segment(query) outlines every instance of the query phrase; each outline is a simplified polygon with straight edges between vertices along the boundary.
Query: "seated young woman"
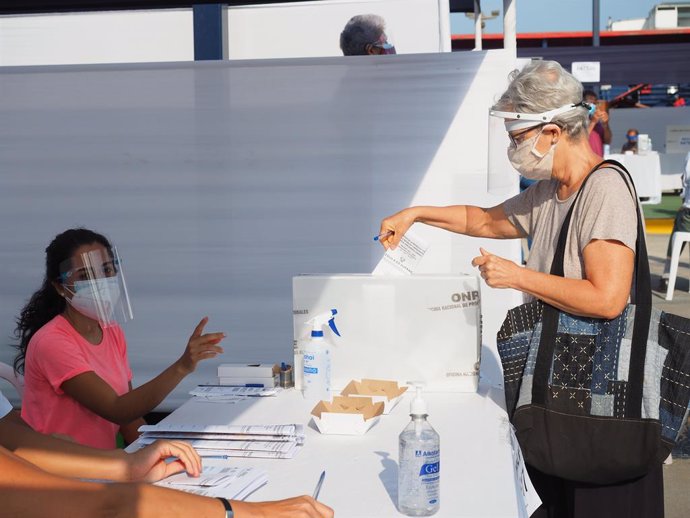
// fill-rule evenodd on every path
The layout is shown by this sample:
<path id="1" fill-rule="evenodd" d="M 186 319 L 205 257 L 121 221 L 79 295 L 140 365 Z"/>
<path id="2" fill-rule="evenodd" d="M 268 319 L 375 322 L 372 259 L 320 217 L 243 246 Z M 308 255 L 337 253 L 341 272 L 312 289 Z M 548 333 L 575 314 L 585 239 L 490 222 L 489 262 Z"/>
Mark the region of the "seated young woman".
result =
<path id="1" fill-rule="evenodd" d="M 137 437 L 137 428 L 144 423 L 143 416 L 154 409 L 184 377 L 194 371 L 199 361 L 215 357 L 224 351 L 217 344 L 225 337 L 225 333 L 203 333 L 208 318 L 203 318 L 195 328 L 181 357 L 157 376 L 133 390 L 125 336 L 119 323 L 132 317 L 126 286 L 116 250 L 104 236 L 84 228 L 68 229 L 55 237 L 46 250 L 46 272 L 41 288 L 33 294 L 18 318 L 16 332 L 19 352 L 14 363 L 16 370 L 26 375 L 21 417 L 38 432 L 68 436 L 78 443 L 98 448 L 109 449 L 115 447 L 117 434 L 120 430 L 128 443 Z"/>

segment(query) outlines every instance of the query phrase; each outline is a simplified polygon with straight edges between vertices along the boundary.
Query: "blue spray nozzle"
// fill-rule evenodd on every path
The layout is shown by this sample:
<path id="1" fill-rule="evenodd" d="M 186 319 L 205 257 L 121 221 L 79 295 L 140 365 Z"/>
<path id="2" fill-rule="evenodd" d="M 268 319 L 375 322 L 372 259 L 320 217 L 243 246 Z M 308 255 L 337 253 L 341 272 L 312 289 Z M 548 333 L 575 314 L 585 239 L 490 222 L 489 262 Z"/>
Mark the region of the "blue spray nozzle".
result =
<path id="1" fill-rule="evenodd" d="M 329 327 L 337 336 L 341 336 L 335 324 L 335 316 L 338 312 L 335 308 L 328 311 L 317 315 L 305 323 L 308 325 L 312 325 L 311 337 L 323 337 L 322 327 L 327 323 Z"/>
<path id="2" fill-rule="evenodd" d="M 335 319 L 333 318 L 331 318 L 328 323 L 332 331 L 338 336 L 340 336 L 340 334 L 337 329 L 335 323 Z"/>

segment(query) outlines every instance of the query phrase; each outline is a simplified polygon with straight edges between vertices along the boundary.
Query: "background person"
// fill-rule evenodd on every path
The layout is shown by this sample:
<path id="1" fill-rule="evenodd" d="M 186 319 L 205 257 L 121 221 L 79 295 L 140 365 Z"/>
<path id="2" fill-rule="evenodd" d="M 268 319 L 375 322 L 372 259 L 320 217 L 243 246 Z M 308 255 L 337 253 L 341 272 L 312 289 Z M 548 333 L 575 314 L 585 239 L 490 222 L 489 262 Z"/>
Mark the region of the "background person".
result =
<path id="1" fill-rule="evenodd" d="M 596 108 L 590 119 L 588 128 L 589 140 L 592 150 L 600 157 L 604 157 L 604 145 L 610 145 L 612 137 L 611 130 L 609 126 L 609 115 L 607 106 L 605 101 L 599 101 L 595 92 L 591 90 L 585 90 L 583 94 L 583 99 L 586 103 L 595 105 Z"/>
<path id="2" fill-rule="evenodd" d="M 670 274 L 671 260 L 673 241 L 673 233 L 678 232 L 690 232 L 690 152 L 686 155 L 685 166 L 685 170 L 682 176 L 682 181 L 683 189 L 681 195 L 683 199 L 681 207 L 678 210 L 675 217 L 672 232 L 669 238 L 665 263 L 659 286 L 659 291 L 666 292 L 668 287 L 668 282 Z M 686 243 L 684 242 L 681 247 L 680 254 L 682 253 Z"/>
<path id="3" fill-rule="evenodd" d="M 117 431 L 122 431 L 125 440 L 131 443 L 138 435 L 137 428 L 144 423 L 142 416 L 154 409 L 184 377 L 193 372 L 199 361 L 215 357 L 224 351 L 216 344 L 224 338 L 224 333 L 203 333 L 207 318 L 202 319 L 192 334 L 181 357 L 156 377 L 138 388 L 133 389 L 124 333 L 112 315 L 114 308 L 128 305 L 121 268 L 116 263 L 113 248 L 105 237 L 86 228 L 69 229 L 55 237 L 46 250 L 46 273 L 41 288 L 33 294 L 18 318 L 16 332 L 19 341 L 15 369 L 25 373 L 25 387 L 22 406 L 22 416 L 33 428 L 42 433 L 67 435 L 81 444 L 107 449 L 115 448 Z"/>
<path id="4" fill-rule="evenodd" d="M 365 14 L 352 17 L 347 23 L 340 36 L 340 48 L 345 56 L 360 55 L 396 54 L 395 47 L 389 42 L 385 32 L 385 20 L 380 16 L 372 14 Z"/>
<path id="5" fill-rule="evenodd" d="M 636 205 L 625 182 L 615 170 L 605 167 L 594 173 L 586 185 L 573 213 L 564 261 L 564 277 L 549 274 L 562 223 L 583 181 L 600 163 L 600 157 L 591 149 L 588 138 L 588 110 L 582 103 L 582 85 L 555 61 L 534 61 L 511 76 L 510 86 L 492 109 L 517 115 L 504 121 L 511 140 L 508 156 L 514 168 L 524 176 L 539 181 L 520 194 L 492 208 L 463 205 L 443 207 L 422 206 L 408 208 L 382 220 L 380 233 L 394 232 L 380 241 L 387 248 L 395 247 L 412 224 L 419 222 L 470 236 L 504 239 L 532 236 L 532 247 L 525 267 L 480 248 L 480 254 L 471 261 L 491 288 L 512 288 L 522 291 L 528 299 L 536 298 L 575 315 L 608 319 L 618 316 L 626 306 L 631 289 L 637 233 Z M 663 516 L 663 482 L 661 465 L 642 478 L 613 485 L 593 485 L 542 473 L 528 465 L 529 474 L 543 503 L 531 518 L 646 518 Z M 537 120 L 518 119 L 517 114 L 534 115 Z"/>
<path id="6" fill-rule="evenodd" d="M 56 518 L 92 518 L 104 516 L 129 518 L 168 517 L 222 518 L 226 516 L 225 506 L 219 499 L 203 497 L 146 484 L 184 470 L 194 477 L 201 473 L 201 460 L 192 447 L 181 441 L 159 441 L 132 454 L 119 450 L 106 451 L 87 447 L 40 434 L 31 429 L 13 410 L 9 402 L 0 391 L 0 499 L 2 506 L 0 513 L 4 517 L 43 518 L 47 514 Z M 251 503 L 238 501 L 230 501 L 236 518 L 291 518 L 297 516 L 308 518 L 333 518 L 331 509 L 307 496 L 272 502 Z M 77 478 L 108 480 L 121 483 L 94 483 L 81 481 Z M 178 459 L 169 462 L 171 456 Z"/>
<path id="7" fill-rule="evenodd" d="M 632 128 L 627 131 L 626 137 L 626 141 L 623 145 L 621 149 L 621 153 L 625 153 L 629 151 L 635 154 L 639 153 L 638 152 L 638 139 L 639 133 L 637 129 Z"/>

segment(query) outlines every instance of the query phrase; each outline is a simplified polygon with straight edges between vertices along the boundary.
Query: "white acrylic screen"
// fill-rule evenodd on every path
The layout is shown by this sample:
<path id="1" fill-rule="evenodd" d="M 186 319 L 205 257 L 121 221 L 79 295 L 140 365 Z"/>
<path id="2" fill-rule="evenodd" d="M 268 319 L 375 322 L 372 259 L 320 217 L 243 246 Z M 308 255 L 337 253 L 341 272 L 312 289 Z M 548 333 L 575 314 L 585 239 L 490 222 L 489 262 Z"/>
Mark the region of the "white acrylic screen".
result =
<path id="1" fill-rule="evenodd" d="M 384 56 L 361 59 L 333 58 L 175 64 L 0 68 L 0 221 L 0 284 L 0 333 L 9 344 L 18 311 L 42 281 L 45 247 L 58 232 L 79 224 L 104 233 L 117 245 L 124 263 L 135 319 L 125 327 L 136 385 L 145 382 L 179 357 L 195 324 L 204 315 L 210 316 L 209 330 L 227 331 L 224 357 L 204 363 L 177 388 L 162 408 L 179 405 L 192 385 L 213 378 L 218 362 L 285 361 L 292 357 L 292 276 L 302 273 L 370 273 L 382 251 L 372 240 L 382 218 L 410 204 L 470 203 L 488 206 L 502 201 L 486 193 L 486 110 L 504 86 L 511 59 L 501 51 L 447 54 Z M 518 261 L 519 244 L 461 237 L 423 226 L 419 233 L 432 243 L 420 273 L 472 273 L 471 261 L 480 246 Z M 491 344 L 507 308 L 519 301 L 514 293 L 483 287 L 484 342 Z M 495 376 L 495 353 L 483 357 L 483 369 Z M 0 361 L 11 362 L 14 353 L 8 344 L 0 349 Z"/>

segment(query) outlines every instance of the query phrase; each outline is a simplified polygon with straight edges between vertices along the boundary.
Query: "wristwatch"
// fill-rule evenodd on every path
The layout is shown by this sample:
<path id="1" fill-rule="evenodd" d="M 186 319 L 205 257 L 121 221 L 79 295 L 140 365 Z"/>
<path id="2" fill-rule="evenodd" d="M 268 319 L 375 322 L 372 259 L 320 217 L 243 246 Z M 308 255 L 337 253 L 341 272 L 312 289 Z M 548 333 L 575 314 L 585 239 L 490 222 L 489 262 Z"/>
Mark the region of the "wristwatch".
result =
<path id="1" fill-rule="evenodd" d="M 234 512 L 230 503 L 227 499 L 220 497 L 215 497 L 219 500 L 220 500 L 223 505 L 225 509 L 225 517 L 228 518 L 235 518 L 235 516 Z"/>

